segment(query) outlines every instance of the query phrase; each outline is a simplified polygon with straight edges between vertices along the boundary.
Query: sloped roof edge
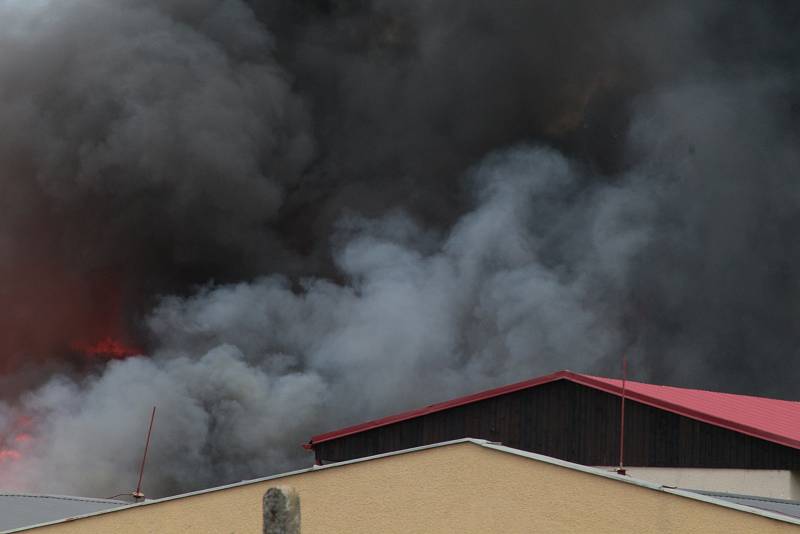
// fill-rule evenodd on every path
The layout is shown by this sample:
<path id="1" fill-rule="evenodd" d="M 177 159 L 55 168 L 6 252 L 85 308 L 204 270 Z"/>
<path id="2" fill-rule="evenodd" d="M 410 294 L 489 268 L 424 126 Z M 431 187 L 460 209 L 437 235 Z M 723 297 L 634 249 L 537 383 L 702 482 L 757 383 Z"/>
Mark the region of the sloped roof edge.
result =
<path id="1" fill-rule="evenodd" d="M 126 505 L 131 503 L 115 499 L 109 499 L 89 497 L 76 496 L 53 494 L 41 494 L 17 492 L 0 491 L 0 497 L 13 497 L 39 499 L 47 499 L 96 503 L 105 503 Z"/>
<path id="2" fill-rule="evenodd" d="M 434 404 L 421 408 L 362 423 L 314 436 L 303 446 L 310 450 L 317 444 L 449 409 L 564 379 L 618 396 L 622 396 L 622 386 L 614 383 L 620 381 L 582 374 L 567 370 L 563 370 L 551 374 Z M 800 441 L 790 436 L 779 434 L 721 417 L 657 397 L 628 389 L 625 398 L 683 416 L 740 433 L 800 450 Z M 631 381 L 627 382 L 632 385 L 651 385 Z M 798 413 L 800 413 L 800 403 L 798 403 Z M 745 396 L 736 396 L 740 398 L 749 398 Z M 683 391 L 700 391 L 686 389 Z"/>
<path id="3" fill-rule="evenodd" d="M 429 449 L 461 444 L 471 444 L 500 452 L 514 455 L 569 469 L 586 473 L 649 489 L 748 513 L 800 526 L 800 519 L 770 511 L 726 501 L 722 499 L 686 490 L 669 487 L 604 470 L 599 468 L 586 466 L 539 454 L 516 449 L 482 439 L 462 438 L 454 440 L 335 463 L 312 467 L 245 481 L 137 503 L 69 518 L 0 532 L 0 534 L 11 534 L 41 527 L 89 517 L 108 514 L 144 506 L 148 506 L 238 487 L 276 480 L 290 476 L 337 468 L 384 458 L 403 455 Z"/>

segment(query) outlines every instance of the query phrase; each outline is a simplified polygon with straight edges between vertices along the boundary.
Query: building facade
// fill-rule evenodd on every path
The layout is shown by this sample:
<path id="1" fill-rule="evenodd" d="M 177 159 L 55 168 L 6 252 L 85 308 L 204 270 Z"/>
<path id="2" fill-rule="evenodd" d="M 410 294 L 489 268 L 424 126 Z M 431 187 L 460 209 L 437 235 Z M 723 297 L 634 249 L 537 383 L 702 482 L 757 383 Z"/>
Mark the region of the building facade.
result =
<path id="1" fill-rule="evenodd" d="M 707 496 L 640 481 L 604 471 L 505 447 L 480 440 L 468 439 L 330 465 L 124 507 L 79 518 L 11 531 L 35 534 L 141 534 L 145 533 L 250 534 L 262 531 L 262 496 L 273 486 L 292 487 L 300 497 L 302 534 L 357 533 L 474 533 L 501 532 L 510 534 L 536 532 L 597 534 L 627 532 L 666 534 L 692 532 L 735 534 L 800 532 L 800 519 Z"/>

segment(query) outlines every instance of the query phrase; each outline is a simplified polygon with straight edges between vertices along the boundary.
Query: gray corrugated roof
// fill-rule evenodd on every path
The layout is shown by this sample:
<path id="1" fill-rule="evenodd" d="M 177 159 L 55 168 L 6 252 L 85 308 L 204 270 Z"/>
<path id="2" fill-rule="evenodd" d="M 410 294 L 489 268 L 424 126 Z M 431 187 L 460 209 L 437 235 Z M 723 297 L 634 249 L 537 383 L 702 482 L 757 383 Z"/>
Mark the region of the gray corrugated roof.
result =
<path id="1" fill-rule="evenodd" d="M 800 518 L 800 502 L 796 501 L 765 497 L 734 494 L 700 490 L 686 490 L 720 499 L 737 504 L 761 509 L 778 513 L 792 517 Z"/>
<path id="2" fill-rule="evenodd" d="M 46 522 L 65 519 L 76 516 L 130 504 L 122 501 L 51 495 L 42 495 L 11 493 L 0 493 L 0 532 L 12 529 Z"/>

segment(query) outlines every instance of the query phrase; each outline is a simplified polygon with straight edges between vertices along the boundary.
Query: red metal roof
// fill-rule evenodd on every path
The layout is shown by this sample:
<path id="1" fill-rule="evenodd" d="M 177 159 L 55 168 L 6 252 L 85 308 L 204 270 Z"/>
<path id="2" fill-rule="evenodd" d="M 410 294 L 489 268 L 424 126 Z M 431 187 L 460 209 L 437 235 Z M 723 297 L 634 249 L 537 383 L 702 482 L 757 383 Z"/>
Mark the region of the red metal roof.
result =
<path id="1" fill-rule="evenodd" d="M 800 450 L 800 402 L 773 399 L 641 383 L 628 380 L 626 384 L 626 398 L 703 422 Z M 304 447 L 311 448 L 316 444 L 436 412 L 559 380 L 567 380 L 620 396 L 622 391 L 622 381 L 565 371 L 560 371 L 552 374 L 451 400 L 315 436 Z"/>

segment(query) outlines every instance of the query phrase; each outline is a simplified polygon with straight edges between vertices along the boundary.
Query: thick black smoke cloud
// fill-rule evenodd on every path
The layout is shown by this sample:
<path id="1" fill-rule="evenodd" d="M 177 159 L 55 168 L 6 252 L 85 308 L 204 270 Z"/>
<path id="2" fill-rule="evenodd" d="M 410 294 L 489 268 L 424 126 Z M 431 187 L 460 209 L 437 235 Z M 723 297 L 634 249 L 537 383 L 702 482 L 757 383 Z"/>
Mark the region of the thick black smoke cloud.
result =
<path id="1" fill-rule="evenodd" d="M 616 374 L 620 355 L 627 352 L 636 378 L 664 383 L 794 398 L 800 339 L 794 327 L 800 210 L 798 130 L 800 43 L 793 36 L 800 8 L 789 2 L 502 2 L 410 1 L 272 2 L 220 0 L 20 2 L 0 0 L 0 207 L 0 318 L 4 398 L 0 418 L 4 446 L 20 449 L 20 459 L 0 461 L 0 474 L 16 489 L 97 495 L 121 492 L 120 480 L 134 480 L 148 406 L 159 404 L 149 494 L 161 495 L 269 473 L 310 462 L 297 445 L 309 435 L 359 420 L 562 368 Z M 75 337 L 124 333 L 148 355 L 89 367 L 65 363 L 65 348 Z M 14 444 L 21 427 L 34 438 Z"/>
<path id="2" fill-rule="evenodd" d="M 286 188 L 297 181 L 315 152 L 306 105 L 291 90 L 291 79 L 272 57 L 273 39 L 241 2 L 191 1 L 97 3 L 89 0 L 63 3 L 3 1 L 0 69 L 1 89 L 0 178 L 3 194 L 1 254 L 3 261 L 0 326 L 10 334 L 0 343 L 10 368 L 59 350 L 77 338 L 102 336 L 121 329 L 110 315 L 140 313 L 152 303 L 148 295 L 214 279 L 226 280 L 260 273 L 286 254 L 267 226 L 277 217 Z"/>

